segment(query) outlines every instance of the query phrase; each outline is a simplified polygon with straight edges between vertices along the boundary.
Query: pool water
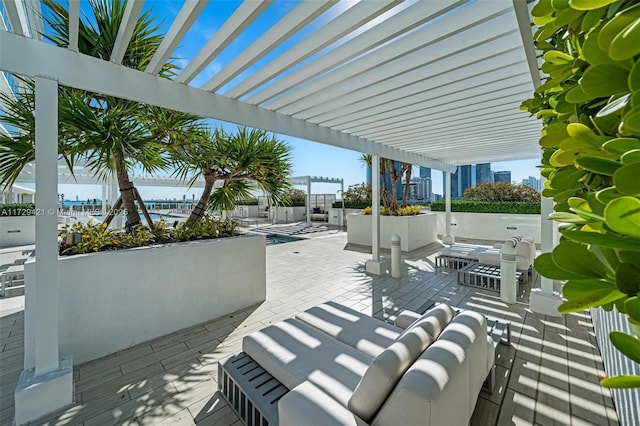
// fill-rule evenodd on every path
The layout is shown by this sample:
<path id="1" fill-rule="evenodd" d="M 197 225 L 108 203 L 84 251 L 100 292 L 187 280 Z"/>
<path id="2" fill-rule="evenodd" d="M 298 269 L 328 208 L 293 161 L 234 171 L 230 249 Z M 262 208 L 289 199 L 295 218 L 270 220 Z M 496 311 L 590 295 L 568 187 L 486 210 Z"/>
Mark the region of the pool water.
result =
<path id="1" fill-rule="evenodd" d="M 287 243 L 301 240 L 301 238 L 294 237 L 285 235 L 273 234 L 267 234 L 266 237 L 266 246 L 273 245 Z"/>

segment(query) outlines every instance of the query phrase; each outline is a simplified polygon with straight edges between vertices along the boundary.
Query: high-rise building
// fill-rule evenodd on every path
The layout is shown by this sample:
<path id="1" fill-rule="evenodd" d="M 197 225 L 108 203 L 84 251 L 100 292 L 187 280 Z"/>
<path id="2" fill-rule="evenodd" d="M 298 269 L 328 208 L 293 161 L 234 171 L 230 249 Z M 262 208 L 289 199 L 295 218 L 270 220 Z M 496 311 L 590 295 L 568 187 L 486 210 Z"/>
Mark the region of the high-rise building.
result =
<path id="1" fill-rule="evenodd" d="M 451 174 L 451 199 L 462 199 L 466 190 L 471 187 L 475 187 L 479 183 L 493 180 L 493 175 L 490 163 L 481 163 L 483 164 L 458 166 L 456 173 Z M 445 192 L 445 175 L 443 171 L 443 195 Z"/>
<path id="2" fill-rule="evenodd" d="M 409 199 L 416 200 L 422 202 L 427 202 L 432 201 L 432 183 L 431 178 L 425 177 L 413 177 L 410 182 L 410 186 Z M 403 186 L 407 184 L 405 183 Z"/>
<path id="3" fill-rule="evenodd" d="M 483 182 L 493 182 L 493 173 L 491 170 L 491 164 L 489 163 L 476 164 L 476 185 Z"/>
<path id="4" fill-rule="evenodd" d="M 419 177 L 422 178 L 427 178 L 431 179 L 431 168 L 420 166 L 419 169 Z"/>
<path id="5" fill-rule="evenodd" d="M 540 192 L 541 190 L 541 180 L 532 176 L 529 176 L 529 177 L 522 180 L 522 184 L 525 184 L 531 186 L 536 189 L 536 191 Z"/>
<path id="6" fill-rule="evenodd" d="M 511 171 L 497 171 L 493 173 L 494 175 L 494 181 L 497 182 L 511 182 Z"/>

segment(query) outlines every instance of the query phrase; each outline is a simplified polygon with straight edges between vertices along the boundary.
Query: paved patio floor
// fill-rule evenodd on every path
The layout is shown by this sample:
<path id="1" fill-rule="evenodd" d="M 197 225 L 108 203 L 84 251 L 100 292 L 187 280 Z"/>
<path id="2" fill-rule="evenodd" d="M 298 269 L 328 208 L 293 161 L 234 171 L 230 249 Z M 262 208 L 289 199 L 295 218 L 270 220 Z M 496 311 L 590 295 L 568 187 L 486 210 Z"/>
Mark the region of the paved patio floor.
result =
<path id="1" fill-rule="evenodd" d="M 598 385 L 598 376 L 604 372 L 589 316 L 578 314 L 555 318 L 537 315 L 528 310 L 529 285 L 521 287 L 518 303 L 508 306 L 500 301 L 499 294 L 458 285 L 455 272 L 435 269 L 434 257 L 441 244 L 435 244 L 404 255 L 403 278 L 373 277 L 364 273 L 364 263 L 370 256 L 368 248 L 347 246 L 345 232 L 330 231 L 312 235 L 311 239 L 267 247 L 267 300 L 260 305 L 144 343 L 109 356 L 75 367 L 76 404 L 37 423 L 42 424 L 98 425 L 122 424 L 239 425 L 239 420 L 217 392 L 217 360 L 240 350 L 243 336 L 327 300 L 332 300 L 389 321 L 402 309 L 416 308 L 429 299 L 480 312 L 510 321 L 512 325 L 512 346 L 499 345 L 497 356 L 497 384 L 493 394 L 481 393 L 471 423 L 475 425 L 616 425 L 618 421 L 609 392 Z M 0 300 L 0 366 L 0 424 L 9 425 L 13 417 L 13 391 L 23 364 L 23 297 Z"/>

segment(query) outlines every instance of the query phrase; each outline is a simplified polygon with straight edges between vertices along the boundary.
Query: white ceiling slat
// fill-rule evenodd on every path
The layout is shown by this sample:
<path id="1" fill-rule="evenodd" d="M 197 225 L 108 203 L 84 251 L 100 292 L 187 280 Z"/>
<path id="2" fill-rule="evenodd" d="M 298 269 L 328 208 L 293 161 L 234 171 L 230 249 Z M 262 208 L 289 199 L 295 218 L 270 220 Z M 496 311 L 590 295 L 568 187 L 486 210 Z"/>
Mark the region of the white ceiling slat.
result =
<path id="1" fill-rule="evenodd" d="M 361 110 L 353 114 L 346 115 L 342 118 L 339 117 L 329 122 L 322 122 L 322 124 L 331 127 L 335 126 L 345 129 L 351 129 L 372 123 L 378 123 L 382 120 L 423 110 L 420 102 L 428 102 L 430 98 L 433 102 L 437 102 L 437 97 L 449 94 L 453 91 L 462 91 L 466 89 L 484 85 L 509 78 L 520 69 L 519 64 L 506 64 L 492 69 L 491 60 L 477 65 L 482 71 L 469 76 L 463 70 L 458 78 L 463 78 L 455 83 L 447 82 L 447 75 L 434 79 L 434 90 L 421 92 L 414 95 L 410 95 L 405 98 L 388 97 L 385 103 L 381 103 L 375 107 L 371 107 L 369 114 Z M 414 99 L 419 101 L 414 104 Z"/>
<path id="2" fill-rule="evenodd" d="M 259 105 L 313 78 L 389 41 L 398 36 L 442 15 L 467 2 L 467 0 L 444 0 L 436 2 L 423 1 L 418 2 L 394 15 L 333 50 L 331 53 L 311 62 L 304 67 L 290 74 L 286 78 L 272 84 L 246 99 L 247 103 Z"/>
<path id="3" fill-rule="evenodd" d="M 316 99 L 315 105 L 306 109 L 301 113 L 291 114 L 300 118 L 309 119 L 315 122 L 329 122 L 345 114 L 351 114 L 377 106 L 395 99 L 402 99 L 420 92 L 425 93 L 443 85 L 436 80 L 447 82 L 454 79 L 471 69 L 475 72 L 476 64 L 482 64 L 489 69 L 489 61 L 497 63 L 512 63 L 514 50 L 518 48 L 510 44 L 508 34 L 500 37 L 483 46 L 495 53 L 488 56 L 484 48 L 454 52 L 449 56 L 445 53 L 443 58 L 430 51 L 413 55 L 394 65 L 398 72 L 394 75 L 389 72 L 389 77 L 381 81 L 376 72 L 372 71 L 334 86 L 328 86 L 327 92 L 332 92 L 324 96 L 309 96 Z M 435 59 L 425 63 L 423 58 L 427 55 Z M 290 108 L 282 108 L 280 112 L 287 113 Z M 339 92 L 334 92 L 337 87 L 344 95 L 339 97 Z M 309 104 L 298 103 L 303 107 Z M 440 95 L 433 93 L 432 97 Z M 339 108 L 340 114 L 335 113 Z"/>
<path id="4" fill-rule="evenodd" d="M 42 19 L 42 14 L 41 9 L 40 0 L 25 0 L 25 3 L 28 20 L 30 24 L 31 28 L 31 36 L 38 40 L 42 40 L 42 35 L 44 31 Z"/>
<path id="5" fill-rule="evenodd" d="M 79 32 L 80 14 L 79 16 L 80 8 L 80 1 L 70 1 L 69 6 L 69 44 L 68 49 L 77 53 L 78 49 Z"/>
<path id="6" fill-rule="evenodd" d="M 141 11 L 144 4 L 144 0 L 127 0 L 123 17 L 116 39 L 116 41 L 111 56 L 110 61 L 117 64 L 121 64 L 133 34 L 134 29 Z"/>
<path id="7" fill-rule="evenodd" d="M 266 130 L 281 134 L 309 140 L 347 149 L 379 155 L 383 157 L 442 170 L 453 171 L 451 165 L 422 153 L 404 151 L 369 140 L 246 104 L 214 93 L 208 92 L 120 65 L 84 55 L 78 55 L 72 52 L 6 32 L 0 32 L 0 69 L 20 75 L 47 75 L 55 78 L 63 85 L 91 91 L 201 116 Z M 29 52 L 29 55 L 17 55 L 12 52 Z"/>
<path id="8" fill-rule="evenodd" d="M 259 1 L 245 1 L 236 9 L 232 15 L 218 30 L 175 79 L 176 82 L 189 83 L 221 52 L 272 3 L 273 0 L 261 0 Z"/>
<path id="9" fill-rule="evenodd" d="M 354 31 L 399 4 L 403 0 L 380 0 L 375 2 L 360 2 L 339 15 L 327 24 L 264 67 L 223 94 L 226 96 L 236 99 L 245 95 L 279 74 L 291 68 L 331 44 Z"/>
<path id="10" fill-rule="evenodd" d="M 516 91 L 512 88 L 497 88 L 495 94 L 487 94 L 477 95 L 481 99 L 465 96 L 468 92 L 454 93 L 450 96 L 462 95 L 450 104 L 441 101 L 437 98 L 429 102 L 413 104 L 402 107 L 399 111 L 395 110 L 387 111 L 376 117 L 379 119 L 360 123 L 355 127 L 353 122 L 333 127 L 346 131 L 357 133 L 371 133 L 389 131 L 397 131 L 416 124 L 427 124 L 437 122 L 441 120 L 450 120 L 455 117 L 457 119 L 466 112 L 474 113 L 481 109 L 496 105 L 514 108 L 515 105 L 519 105 L 522 96 L 526 96 L 530 92 L 526 90 Z M 495 88 L 499 86 L 499 82 L 489 85 Z"/>
<path id="11" fill-rule="evenodd" d="M 178 45 L 201 13 L 208 4 L 208 0 L 186 0 L 184 4 L 168 31 L 154 55 L 144 71 L 151 74 L 157 74 L 162 68 Z"/>
<path id="12" fill-rule="evenodd" d="M 7 137 L 11 137 L 11 136 L 4 126 L 0 122 L 0 134 Z"/>
<path id="13" fill-rule="evenodd" d="M 421 121 L 417 120 L 409 124 L 402 123 L 398 124 L 397 130 L 393 130 L 385 129 L 377 131 L 373 131 L 366 133 L 356 133 L 362 137 L 380 138 L 384 138 L 392 135 L 405 136 L 421 132 L 429 132 L 430 135 L 435 133 L 439 130 L 443 129 L 448 131 L 452 124 L 447 120 L 442 120 L 438 122 L 430 123 L 424 123 Z M 479 119 L 476 117 L 456 118 L 456 126 L 463 128 L 480 128 L 484 125 L 490 123 L 495 122 L 499 123 L 505 121 L 511 121 L 515 116 L 519 122 L 521 118 L 521 112 L 507 109 L 506 111 L 494 112 L 482 116 L 487 118 Z"/>
<path id="14" fill-rule="evenodd" d="M 487 97 L 477 102 L 471 97 L 465 96 L 452 103 L 438 104 L 438 100 L 434 100 L 432 105 L 424 105 L 424 109 L 418 107 L 405 114 L 393 115 L 368 124 L 353 128 L 349 128 L 348 132 L 358 134 L 393 133 L 401 128 L 429 125 L 437 125 L 441 123 L 451 123 L 451 120 L 462 120 L 468 117 L 477 117 L 479 107 L 485 113 L 498 108 L 502 111 L 514 110 L 519 111 L 514 107 L 530 92 L 514 92 L 509 89 L 502 89 L 496 82 L 495 99 L 490 97 L 492 93 L 488 91 L 484 93 Z"/>
<path id="15" fill-rule="evenodd" d="M 312 2 L 301 2 L 291 11 L 275 24 L 247 48 L 236 56 L 233 60 L 218 72 L 201 87 L 204 90 L 215 91 L 231 80 L 271 51 L 335 4 L 338 0 L 317 0 Z"/>
<path id="16" fill-rule="evenodd" d="M 264 104 L 264 107 L 292 115 L 313 105 L 324 101 L 331 96 L 345 97 L 349 93 L 361 87 L 366 87 L 378 81 L 413 69 L 460 51 L 470 49 L 476 44 L 505 33 L 503 22 L 509 9 L 499 2 L 485 4 L 474 3 L 462 9 L 448 19 L 442 19 L 415 31 L 349 63 L 338 69 L 319 77 L 299 88 Z M 472 31 L 479 31 L 478 26 L 487 28 L 485 38 L 475 42 Z M 469 21 L 473 17 L 472 23 L 465 26 Z"/>
<path id="17" fill-rule="evenodd" d="M 26 37 L 31 37 L 26 11 L 23 2 L 20 0 L 2 0 L 7 17 L 13 33 L 22 35 Z"/>

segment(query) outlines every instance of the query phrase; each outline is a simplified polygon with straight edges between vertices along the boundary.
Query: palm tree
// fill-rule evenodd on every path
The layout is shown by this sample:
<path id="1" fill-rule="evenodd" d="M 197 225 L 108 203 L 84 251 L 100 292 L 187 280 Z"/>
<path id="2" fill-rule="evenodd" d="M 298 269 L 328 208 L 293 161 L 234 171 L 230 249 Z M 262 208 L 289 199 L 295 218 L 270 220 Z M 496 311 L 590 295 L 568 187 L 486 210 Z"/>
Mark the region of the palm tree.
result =
<path id="1" fill-rule="evenodd" d="M 409 183 L 411 179 L 412 171 L 412 166 L 410 163 L 398 162 L 399 168 L 396 165 L 396 161 L 381 157 L 379 170 L 381 186 L 380 191 L 382 205 L 387 208 L 393 213 L 397 212 L 398 208 L 397 199 L 398 199 L 397 184 L 404 176 L 406 184 L 403 193 L 401 207 L 406 207 L 410 188 Z M 368 154 L 362 154 L 360 161 L 370 167 L 372 163 L 372 155 Z M 390 190 L 387 185 L 387 177 L 388 175 L 391 187 Z"/>
<path id="2" fill-rule="evenodd" d="M 74 151 L 85 157 L 88 166 L 102 178 L 114 173 L 117 180 L 123 205 L 127 215 L 126 229 L 130 230 L 141 221 L 134 201 L 135 194 L 128 174 L 136 164 L 145 172 L 152 173 L 166 168 L 169 164 L 163 150 L 169 145 L 183 143 L 191 137 L 198 126 L 198 117 L 146 105 L 97 93 L 63 87 L 60 90 L 60 121 L 65 125 L 67 136 L 73 135 Z M 124 15 L 125 3 L 120 0 L 89 0 L 95 20 L 81 19 L 79 31 L 78 52 L 103 59 L 109 60 L 116 41 L 117 34 Z M 121 64 L 135 69 L 144 70 L 162 41 L 158 26 L 153 25 L 153 19 L 148 10 L 139 17 Z M 49 11 L 44 16 L 44 21 L 51 30 L 43 36 L 58 46 L 67 46 L 69 42 L 68 26 L 69 16 L 65 6 L 54 0 L 43 0 Z M 174 74 L 177 67 L 168 61 L 160 71 L 160 76 L 168 78 Z"/>
<path id="3" fill-rule="evenodd" d="M 283 202 L 290 187 L 288 179 L 292 166 L 289 147 L 273 135 L 262 130 L 239 127 L 236 133 L 230 134 L 221 129 L 204 132 L 194 143 L 177 146 L 173 152 L 175 175 L 184 179 L 192 175 L 191 183 L 202 176 L 206 182 L 201 196 L 186 222 L 186 227 L 201 219 L 208 209 L 228 211 L 234 208 L 238 199 L 249 197 L 252 182 L 267 193 L 275 203 Z M 222 187 L 214 189 L 215 181 L 223 181 Z"/>

